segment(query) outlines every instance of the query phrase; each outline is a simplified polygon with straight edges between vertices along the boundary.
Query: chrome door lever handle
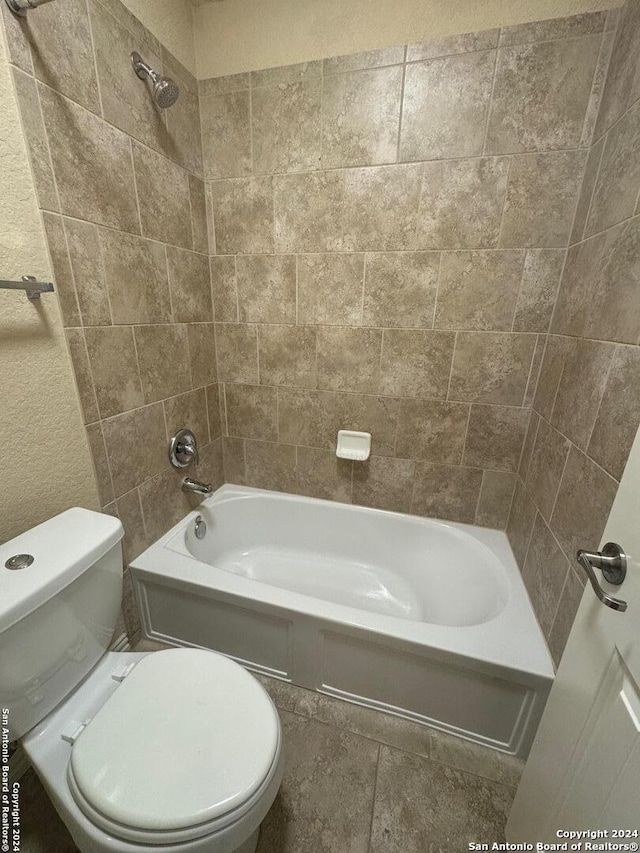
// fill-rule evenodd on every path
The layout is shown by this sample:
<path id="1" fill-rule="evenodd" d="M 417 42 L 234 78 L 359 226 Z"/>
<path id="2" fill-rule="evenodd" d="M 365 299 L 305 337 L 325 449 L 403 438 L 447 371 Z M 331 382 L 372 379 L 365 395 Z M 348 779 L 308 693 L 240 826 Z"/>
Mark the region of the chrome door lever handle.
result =
<path id="1" fill-rule="evenodd" d="M 627 610 L 627 602 L 612 596 L 602 589 L 593 568 L 599 568 L 608 582 L 615 585 L 621 585 L 625 578 L 627 561 L 625 553 L 620 546 L 615 543 L 607 543 L 603 548 L 602 552 L 592 552 L 580 549 L 576 555 L 577 562 L 585 571 L 596 595 L 601 602 L 612 609 L 622 612 Z"/>

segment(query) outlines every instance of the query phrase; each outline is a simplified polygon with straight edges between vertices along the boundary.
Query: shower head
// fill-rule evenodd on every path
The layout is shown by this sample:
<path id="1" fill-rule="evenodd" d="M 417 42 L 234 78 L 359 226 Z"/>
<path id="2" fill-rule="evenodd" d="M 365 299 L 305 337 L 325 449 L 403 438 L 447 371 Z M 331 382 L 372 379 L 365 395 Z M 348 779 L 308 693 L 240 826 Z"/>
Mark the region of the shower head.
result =
<path id="1" fill-rule="evenodd" d="M 140 79 L 144 79 L 149 78 L 153 84 L 152 95 L 155 102 L 158 107 L 165 109 L 172 106 L 178 99 L 180 91 L 176 82 L 172 78 L 162 76 L 145 63 L 137 52 L 133 52 L 131 55 L 132 64 L 135 72 Z"/>

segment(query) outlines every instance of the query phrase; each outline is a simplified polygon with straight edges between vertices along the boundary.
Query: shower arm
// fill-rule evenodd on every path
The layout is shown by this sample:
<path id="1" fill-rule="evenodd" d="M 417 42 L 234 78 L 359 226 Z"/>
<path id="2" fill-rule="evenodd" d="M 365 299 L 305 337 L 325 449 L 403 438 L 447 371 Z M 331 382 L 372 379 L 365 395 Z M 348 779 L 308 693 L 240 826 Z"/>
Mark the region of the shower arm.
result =
<path id="1" fill-rule="evenodd" d="M 13 13 L 20 16 L 24 16 L 28 10 L 37 8 L 39 6 L 52 0 L 5 0 L 6 4 Z"/>

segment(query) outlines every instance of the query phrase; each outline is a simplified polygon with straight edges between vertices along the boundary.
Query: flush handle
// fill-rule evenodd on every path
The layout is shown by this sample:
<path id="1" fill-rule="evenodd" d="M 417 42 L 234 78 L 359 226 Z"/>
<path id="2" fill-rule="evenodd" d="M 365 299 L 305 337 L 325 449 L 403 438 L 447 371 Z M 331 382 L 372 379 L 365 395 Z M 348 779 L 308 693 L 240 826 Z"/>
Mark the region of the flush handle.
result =
<path id="1" fill-rule="evenodd" d="M 605 605 L 615 610 L 622 612 L 627 611 L 627 602 L 612 596 L 602 588 L 595 573 L 596 568 L 600 569 L 606 581 L 614 585 L 621 585 L 626 576 L 627 562 L 625 553 L 618 544 L 609 542 L 604 546 L 602 552 L 592 552 L 584 550 L 578 550 L 576 557 L 578 564 L 583 568 L 598 599 Z"/>

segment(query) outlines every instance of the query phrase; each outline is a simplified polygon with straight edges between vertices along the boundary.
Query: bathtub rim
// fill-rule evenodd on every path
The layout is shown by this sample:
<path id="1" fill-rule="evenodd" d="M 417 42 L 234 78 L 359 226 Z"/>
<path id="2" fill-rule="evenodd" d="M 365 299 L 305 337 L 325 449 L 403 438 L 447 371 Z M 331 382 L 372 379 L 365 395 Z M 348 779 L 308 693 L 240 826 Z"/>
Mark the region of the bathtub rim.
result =
<path id="1" fill-rule="evenodd" d="M 357 511 L 377 516 L 412 520 L 423 526 L 437 525 L 461 531 L 489 547 L 504 568 L 509 586 L 507 604 L 497 616 L 487 622 L 466 626 L 446 626 L 375 613 L 317 598 L 239 576 L 201 561 L 190 553 L 184 541 L 184 532 L 201 511 L 200 506 L 189 513 L 130 563 L 133 579 L 138 575 L 143 579 L 162 578 L 183 589 L 213 589 L 223 597 L 238 602 L 256 602 L 283 612 L 295 612 L 323 622 L 417 646 L 430 648 L 438 660 L 456 660 L 459 665 L 467 661 L 467 668 L 503 678 L 529 676 L 534 680 L 554 680 L 555 674 L 553 662 L 535 615 L 514 556 L 504 532 L 477 526 L 273 491 L 225 483 L 201 504 L 209 508 L 224 501 L 261 497 L 267 497 L 313 505 L 326 505 L 346 511 Z"/>

